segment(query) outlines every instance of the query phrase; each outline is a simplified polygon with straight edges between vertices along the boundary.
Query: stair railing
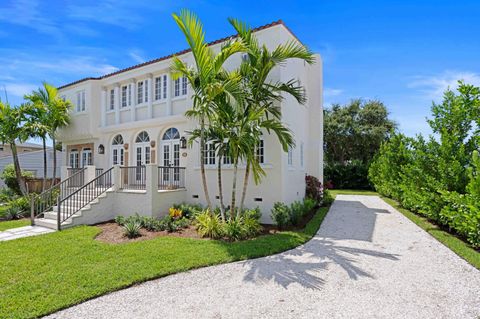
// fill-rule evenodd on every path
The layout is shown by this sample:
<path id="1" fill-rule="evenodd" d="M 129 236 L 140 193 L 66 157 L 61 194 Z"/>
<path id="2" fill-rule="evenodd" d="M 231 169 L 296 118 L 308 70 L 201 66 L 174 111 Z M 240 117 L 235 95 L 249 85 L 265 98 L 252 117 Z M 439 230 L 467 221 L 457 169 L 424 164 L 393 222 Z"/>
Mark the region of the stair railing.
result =
<path id="1" fill-rule="evenodd" d="M 92 180 L 65 197 L 59 196 L 57 202 L 57 229 L 61 230 L 61 224 L 76 213 L 104 193 L 113 186 L 113 167 L 98 175 Z"/>
<path id="2" fill-rule="evenodd" d="M 32 227 L 34 224 L 35 218 L 40 216 L 47 212 L 52 210 L 55 205 L 57 204 L 58 198 L 64 197 L 71 193 L 77 188 L 83 186 L 84 180 L 85 168 L 81 168 L 72 173 L 69 177 L 53 186 L 47 190 L 38 195 L 32 194 L 30 198 L 31 220 Z"/>

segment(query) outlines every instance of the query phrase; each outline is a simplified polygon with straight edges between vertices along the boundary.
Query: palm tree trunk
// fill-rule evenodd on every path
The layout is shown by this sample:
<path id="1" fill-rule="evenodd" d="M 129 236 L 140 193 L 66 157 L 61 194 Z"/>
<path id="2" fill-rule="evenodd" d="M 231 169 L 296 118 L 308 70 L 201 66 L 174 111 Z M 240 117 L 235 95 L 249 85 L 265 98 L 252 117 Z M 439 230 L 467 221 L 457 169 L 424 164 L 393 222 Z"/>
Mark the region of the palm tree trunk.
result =
<path id="1" fill-rule="evenodd" d="M 222 179 L 221 157 L 220 156 L 217 168 L 218 185 L 219 193 L 220 207 L 221 217 L 224 222 L 225 220 L 225 207 L 223 199 Z"/>
<path id="2" fill-rule="evenodd" d="M 18 155 L 15 142 L 11 142 L 10 145 L 12 152 L 16 177 L 20 190 L 23 196 L 29 195 L 28 194 L 26 186 L 25 181 L 22 175 L 18 157 Z"/>
<path id="3" fill-rule="evenodd" d="M 244 204 L 246 196 L 247 186 L 248 188 L 248 182 L 250 170 L 250 164 L 247 160 L 247 164 L 245 170 L 244 182 L 243 187 L 242 196 L 239 209 L 240 214 L 243 212 Z"/>
<path id="4" fill-rule="evenodd" d="M 209 210 L 212 211 L 212 206 L 209 195 L 206 177 L 204 158 L 205 158 L 205 135 L 204 137 L 205 131 L 205 120 L 202 118 L 200 122 L 200 131 L 201 129 L 200 136 L 200 160 L 200 164 L 201 174 L 204 191 L 205 196 Z"/>
<path id="5" fill-rule="evenodd" d="M 52 185 L 51 183 L 52 187 L 55 182 L 56 176 L 57 165 L 56 148 L 56 140 L 54 136 L 52 136 L 53 152 L 53 164 L 52 181 Z"/>
<path id="6" fill-rule="evenodd" d="M 234 159 L 234 170 L 233 177 L 232 194 L 230 212 L 231 217 L 233 220 L 236 216 L 235 210 L 236 200 L 236 183 L 237 179 L 238 163 L 238 159 Z"/>
<path id="7" fill-rule="evenodd" d="M 45 137 L 42 137 L 43 153 L 43 175 L 42 188 L 42 192 L 45 191 L 46 186 L 47 170 L 47 158 L 46 145 L 46 141 Z"/>

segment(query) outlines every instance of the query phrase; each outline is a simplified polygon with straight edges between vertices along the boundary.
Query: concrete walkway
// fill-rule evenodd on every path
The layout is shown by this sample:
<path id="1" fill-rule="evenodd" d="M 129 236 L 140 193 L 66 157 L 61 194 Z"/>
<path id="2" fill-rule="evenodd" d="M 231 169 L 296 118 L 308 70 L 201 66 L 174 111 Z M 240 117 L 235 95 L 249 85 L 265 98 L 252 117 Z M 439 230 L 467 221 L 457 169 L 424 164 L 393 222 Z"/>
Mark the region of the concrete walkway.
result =
<path id="1" fill-rule="evenodd" d="M 159 279 L 95 299 L 54 314 L 49 318 L 397 318 L 478 318 L 480 314 L 480 272 L 422 230 L 376 196 L 350 196 L 338 196 L 315 238 L 303 246 L 277 255 L 259 259 L 204 268 Z"/>
<path id="2" fill-rule="evenodd" d="M 22 227 L 14 228 L 3 231 L 0 232 L 0 241 L 4 241 L 17 239 L 20 238 L 33 236 L 54 232 L 55 230 L 39 226 L 26 226 Z"/>

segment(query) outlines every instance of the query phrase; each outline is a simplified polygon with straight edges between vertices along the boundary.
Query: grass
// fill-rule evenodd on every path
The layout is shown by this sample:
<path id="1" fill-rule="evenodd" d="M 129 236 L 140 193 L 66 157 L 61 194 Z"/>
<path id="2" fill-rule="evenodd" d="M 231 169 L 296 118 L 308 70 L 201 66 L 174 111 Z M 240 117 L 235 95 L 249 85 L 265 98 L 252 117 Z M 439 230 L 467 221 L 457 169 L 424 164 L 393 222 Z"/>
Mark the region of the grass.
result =
<path id="1" fill-rule="evenodd" d="M 144 281 L 195 268 L 275 254 L 293 248 L 311 239 L 318 229 L 328 211 L 326 207 L 320 209 L 302 231 L 286 231 L 241 242 L 231 243 L 220 241 L 172 237 L 160 237 L 150 240 L 121 244 L 106 244 L 93 239 L 101 230 L 93 226 L 82 226 L 62 231 L 35 237 L 25 238 L 7 242 L 0 242 L 1 255 L 0 263 L 0 318 L 29 318 L 42 316 L 79 303 L 86 300 Z"/>
<path id="2" fill-rule="evenodd" d="M 480 269 L 480 253 L 474 249 L 467 243 L 454 235 L 440 228 L 438 225 L 434 224 L 427 219 L 406 209 L 402 208 L 398 202 L 392 199 L 382 196 L 376 192 L 372 191 L 356 190 L 330 190 L 333 197 L 340 194 L 357 195 L 376 195 L 381 197 L 386 202 L 400 212 L 417 225 L 450 249 L 462 258 L 478 269 Z"/>
<path id="3" fill-rule="evenodd" d="M 8 229 L 26 226 L 30 225 L 30 220 L 28 219 L 18 219 L 20 220 L 1 221 L 0 222 L 0 231 L 3 231 Z"/>

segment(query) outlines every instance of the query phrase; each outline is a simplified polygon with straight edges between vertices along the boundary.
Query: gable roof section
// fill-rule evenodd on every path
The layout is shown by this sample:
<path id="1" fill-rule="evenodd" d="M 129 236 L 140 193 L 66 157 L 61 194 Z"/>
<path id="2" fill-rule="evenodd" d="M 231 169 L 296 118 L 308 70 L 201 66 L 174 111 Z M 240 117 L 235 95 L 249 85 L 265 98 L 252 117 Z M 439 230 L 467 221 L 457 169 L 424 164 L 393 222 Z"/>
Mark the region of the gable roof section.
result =
<path id="1" fill-rule="evenodd" d="M 187 53 L 191 51 L 191 49 L 186 49 L 181 51 L 165 56 L 152 60 L 123 69 L 104 75 L 97 77 L 89 77 L 78 80 L 59 87 L 58 88 L 59 90 L 79 83 L 91 80 L 99 80 L 103 79 L 122 73 L 135 69 L 166 60 L 176 56 L 182 55 Z M 279 25 L 283 25 L 292 35 L 296 39 L 301 43 L 291 30 L 286 26 L 282 20 L 278 20 L 271 23 L 252 29 L 253 32 L 257 32 L 266 29 Z M 226 41 L 230 39 L 234 38 L 238 35 L 231 35 L 208 43 L 208 46 L 212 46 Z"/>

